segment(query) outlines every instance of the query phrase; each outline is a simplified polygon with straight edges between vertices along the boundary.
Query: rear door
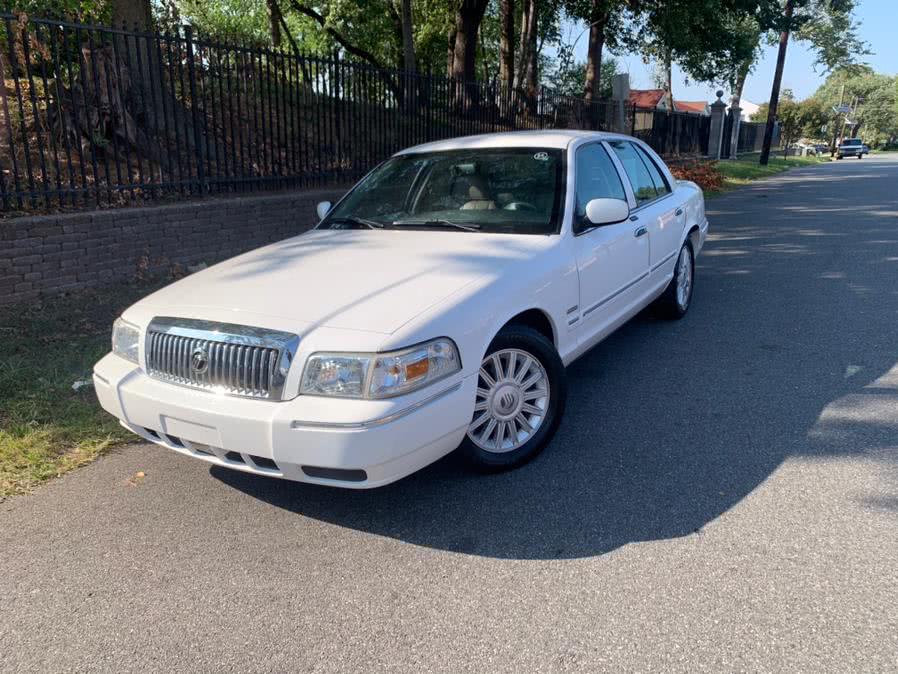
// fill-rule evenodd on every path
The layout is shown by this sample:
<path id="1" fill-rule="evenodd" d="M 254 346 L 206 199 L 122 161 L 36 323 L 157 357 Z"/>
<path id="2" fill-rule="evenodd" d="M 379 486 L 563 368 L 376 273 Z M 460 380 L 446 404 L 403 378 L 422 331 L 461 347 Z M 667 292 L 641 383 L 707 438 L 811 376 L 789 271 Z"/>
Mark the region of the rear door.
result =
<path id="1" fill-rule="evenodd" d="M 672 273 L 675 265 L 685 219 L 683 209 L 677 205 L 672 186 L 655 163 L 654 159 L 634 142 L 623 140 L 614 140 L 607 142 L 620 161 L 631 183 L 636 201 L 636 207 L 630 217 L 645 229 L 648 236 L 650 265 L 651 272 Z"/>

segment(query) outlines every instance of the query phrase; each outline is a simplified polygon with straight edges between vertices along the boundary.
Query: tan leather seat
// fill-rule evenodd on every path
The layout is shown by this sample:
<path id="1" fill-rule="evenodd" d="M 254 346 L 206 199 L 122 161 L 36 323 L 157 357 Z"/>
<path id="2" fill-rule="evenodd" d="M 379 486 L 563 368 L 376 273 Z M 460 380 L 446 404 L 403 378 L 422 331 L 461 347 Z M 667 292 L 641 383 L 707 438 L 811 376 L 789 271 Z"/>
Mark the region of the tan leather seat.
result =
<path id="1" fill-rule="evenodd" d="M 496 203 L 489 196 L 486 184 L 480 175 L 472 175 L 465 177 L 468 183 L 467 194 L 468 200 L 461 207 L 462 210 L 492 210 L 497 208 Z"/>

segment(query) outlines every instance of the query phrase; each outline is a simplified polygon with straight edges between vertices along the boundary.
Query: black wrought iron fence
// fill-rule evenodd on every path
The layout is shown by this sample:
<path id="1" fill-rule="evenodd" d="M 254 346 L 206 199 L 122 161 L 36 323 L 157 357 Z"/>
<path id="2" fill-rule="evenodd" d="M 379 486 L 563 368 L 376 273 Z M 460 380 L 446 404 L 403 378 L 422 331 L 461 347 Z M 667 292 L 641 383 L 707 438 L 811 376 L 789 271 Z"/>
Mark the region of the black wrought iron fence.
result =
<path id="1" fill-rule="evenodd" d="M 630 133 L 647 143 L 660 154 L 666 156 L 689 155 L 707 155 L 710 125 L 710 116 L 692 113 L 680 113 L 661 110 L 633 109 Z"/>
<path id="2" fill-rule="evenodd" d="M 747 153 L 760 151 L 762 147 L 766 124 L 762 122 L 741 122 L 739 126 L 738 136 L 737 151 L 741 153 Z M 773 143 L 774 147 L 778 147 L 778 130 L 775 126 L 775 135 Z"/>
<path id="3" fill-rule="evenodd" d="M 398 149 L 418 143 L 469 134 L 518 129 L 571 128 L 632 131 L 663 154 L 707 153 L 708 117 L 619 108 L 610 101 L 586 101 L 543 86 L 530 93 L 484 82 L 464 82 L 430 74 L 381 69 L 362 63 L 208 40 L 184 27 L 176 33 L 152 33 L 0 14 L 0 67 L 4 86 L 0 87 L 0 198 L 4 212 L 130 204 L 184 196 L 345 183 L 355 180 Z"/>

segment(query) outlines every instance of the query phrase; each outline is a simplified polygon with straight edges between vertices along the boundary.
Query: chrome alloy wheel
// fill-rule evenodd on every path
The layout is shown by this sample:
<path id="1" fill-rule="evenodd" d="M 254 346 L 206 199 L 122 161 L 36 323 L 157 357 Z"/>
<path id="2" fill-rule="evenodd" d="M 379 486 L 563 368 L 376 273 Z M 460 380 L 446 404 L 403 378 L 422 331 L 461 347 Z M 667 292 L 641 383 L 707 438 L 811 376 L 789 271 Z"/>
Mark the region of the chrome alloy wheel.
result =
<path id="1" fill-rule="evenodd" d="M 685 310 L 689 302 L 693 278 L 693 269 L 690 252 L 688 246 L 683 246 L 680 252 L 677 268 L 678 272 L 676 283 L 676 297 L 679 308 Z"/>
<path id="2" fill-rule="evenodd" d="M 474 414 L 466 436 L 478 447 L 490 453 L 503 453 L 512 451 L 522 446 L 534 435 L 543 423 L 549 405 L 550 391 L 549 379 L 545 369 L 538 359 L 523 350 L 509 348 L 500 350 L 486 356 L 479 371 Z"/>

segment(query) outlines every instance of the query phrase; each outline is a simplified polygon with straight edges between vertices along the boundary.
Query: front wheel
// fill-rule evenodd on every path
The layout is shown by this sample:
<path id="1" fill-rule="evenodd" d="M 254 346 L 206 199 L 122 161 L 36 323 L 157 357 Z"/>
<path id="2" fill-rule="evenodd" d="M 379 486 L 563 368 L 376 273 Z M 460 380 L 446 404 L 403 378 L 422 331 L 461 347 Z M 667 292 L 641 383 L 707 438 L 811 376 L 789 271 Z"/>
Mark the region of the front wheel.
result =
<path id="1" fill-rule="evenodd" d="M 655 302 L 655 307 L 662 317 L 675 320 L 682 318 L 687 313 L 692 301 L 694 282 L 694 255 L 691 241 L 687 238 L 679 252 L 673 278 L 663 293 Z"/>
<path id="2" fill-rule="evenodd" d="M 514 468 L 532 459 L 549 443 L 556 431 L 565 407 L 566 385 L 564 366 L 552 343 L 537 331 L 525 326 L 512 325 L 505 328 L 492 340 L 479 370 L 474 410 L 466 436 L 460 448 L 470 464 L 483 471 L 498 471 Z"/>

